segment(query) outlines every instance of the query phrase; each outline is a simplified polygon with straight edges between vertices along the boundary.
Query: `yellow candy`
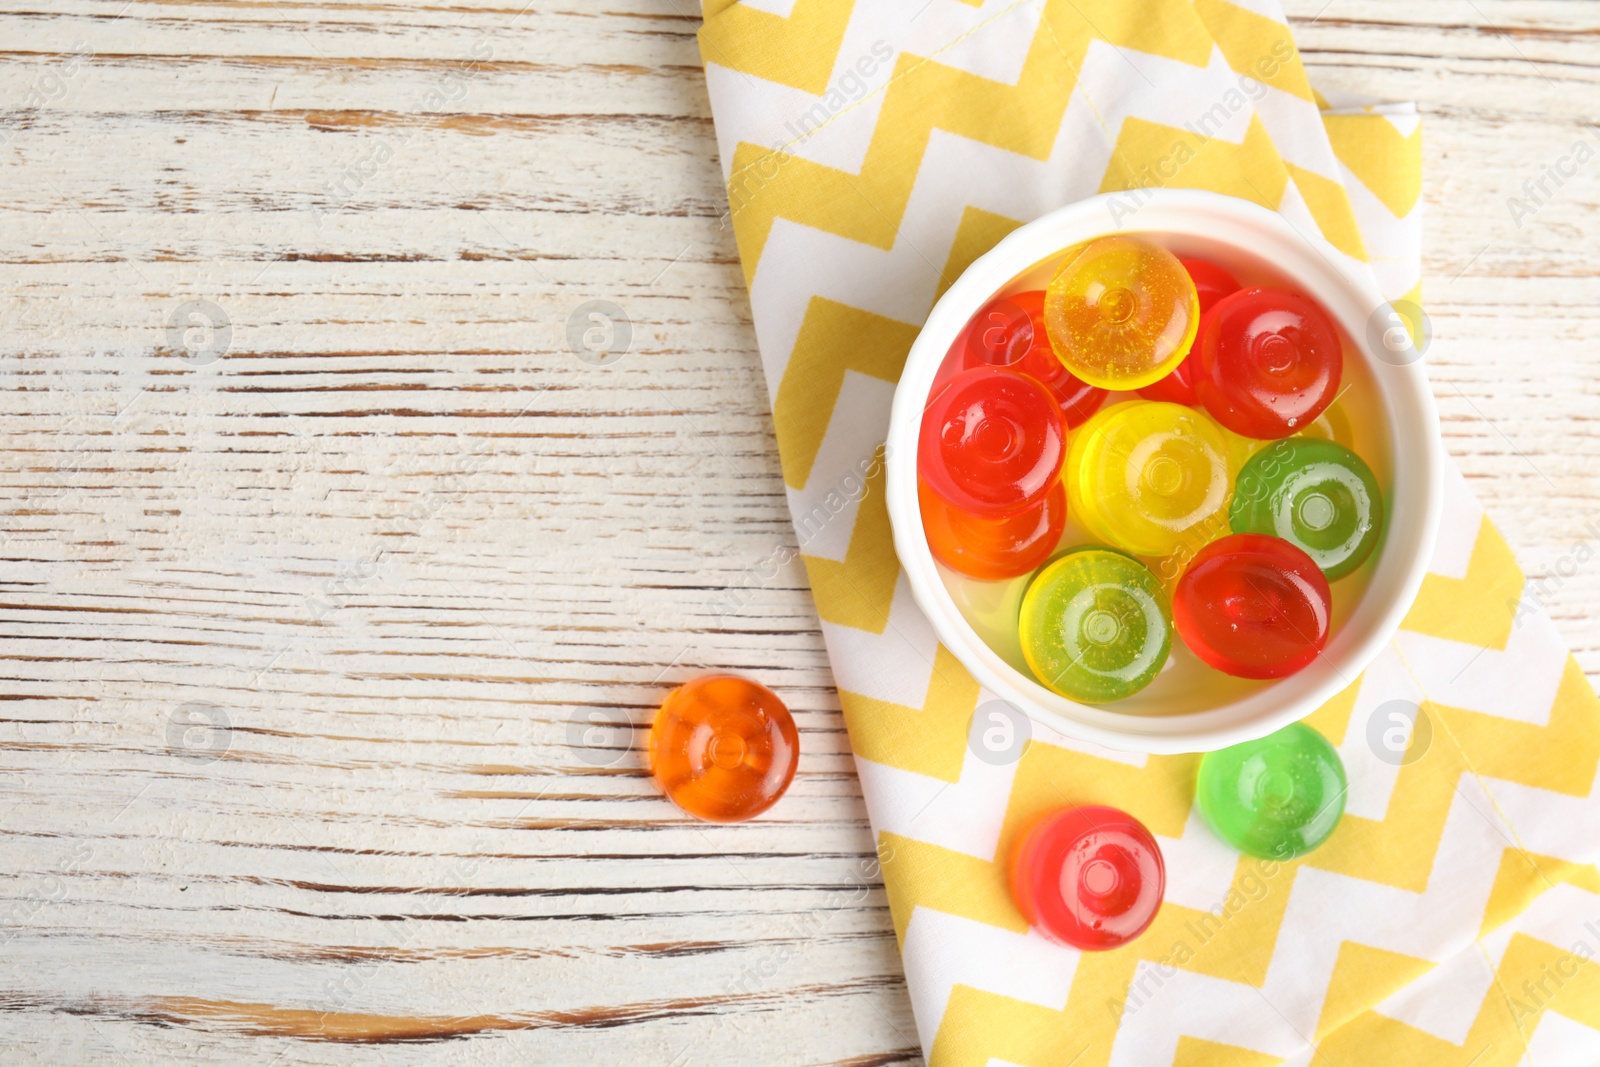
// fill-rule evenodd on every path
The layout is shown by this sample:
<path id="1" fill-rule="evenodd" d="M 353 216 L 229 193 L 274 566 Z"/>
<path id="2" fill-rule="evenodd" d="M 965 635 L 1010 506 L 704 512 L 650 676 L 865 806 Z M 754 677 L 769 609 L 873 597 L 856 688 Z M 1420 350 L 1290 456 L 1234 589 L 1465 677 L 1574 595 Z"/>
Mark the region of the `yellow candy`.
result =
<path id="1" fill-rule="evenodd" d="M 1096 239 L 1069 256 L 1047 286 L 1044 310 L 1046 330 L 1055 355 L 1069 371 L 1090 385 L 1115 390 L 1131 390 L 1152 384 L 1171 372 L 1190 350 L 1197 331 L 1199 315 L 1198 297 L 1193 281 L 1177 258 L 1164 248 L 1128 235 Z"/>
<path id="2" fill-rule="evenodd" d="M 1066 466 L 1070 513 L 1093 535 L 1112 545 L 1146 557 L 1168 556 L 1184 547 L 1190 552 L 1227 530 L 1226 510 L 1231 500 L 1230 446 L 1221 428 L 1205 413 L 1177 404 L 1138 400 L 1115 405 L 1096 414 L 1074 434 Z"/>

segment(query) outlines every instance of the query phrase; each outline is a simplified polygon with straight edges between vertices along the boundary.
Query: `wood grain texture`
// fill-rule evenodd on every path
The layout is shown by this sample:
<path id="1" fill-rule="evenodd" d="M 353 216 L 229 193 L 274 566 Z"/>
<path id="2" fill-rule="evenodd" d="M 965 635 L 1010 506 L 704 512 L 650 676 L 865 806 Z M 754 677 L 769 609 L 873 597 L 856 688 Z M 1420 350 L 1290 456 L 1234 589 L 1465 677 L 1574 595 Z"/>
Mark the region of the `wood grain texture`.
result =
<path id="1" fill-rule="evenodd" d="M 9 1 L 0 7 L 0 444 L 12 458 L 0 474 L 0 1026 L 6 1063 L 898 1064 L 920 1061 L 871 841 L 814 614 L 797 564 L 764 581 L 774 551 L 793 543 L 743 285 L 729 232 L 689 0 L 624 0 L 601 12 L 556 4 Z M 1319 86 L 1419 100 L 1426 114 L 1427 294 L 1437 337 L 1430 354 L 1448 445 L 1533 575 L 1570 561 L 1600 501 L 1596 360 L 1600 163 L 1589 164 L 1519 228 L 1504 202 L 1585 134 L 1600 87 L 1600 3 L 1296 1 L 1297 34 Z M 752 673 L 780 691 L 795 711 L 805 752 L 792 793 L 767 818 L 735 828 L 689 824 L 657 796 L 641 765 L 643 733 L 665 686 L 714 668 Z M 1600 675 L 1599 561 L 1552 585 L 1548 602 L 1591 676 Z M 565 341 L 569 315 L 597 298 L 620 304 L 634 327 L 631 351 L 609 367 L 579 361 Z M 224 357 L 196 366 L 175 350 L 168 317 L 191 300 L 221 307 L 233 331 Z M 628 726 L 585 729 L 587 711 Z"/>

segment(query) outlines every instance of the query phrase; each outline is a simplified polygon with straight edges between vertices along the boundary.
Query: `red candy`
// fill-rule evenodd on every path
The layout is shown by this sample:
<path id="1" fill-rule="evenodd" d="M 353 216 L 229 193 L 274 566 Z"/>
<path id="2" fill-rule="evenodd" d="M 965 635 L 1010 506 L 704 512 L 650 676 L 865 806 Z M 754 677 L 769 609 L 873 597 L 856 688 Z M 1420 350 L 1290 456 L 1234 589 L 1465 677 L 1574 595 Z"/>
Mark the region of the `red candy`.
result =
<path id="1" fill-rule="evenodd" d="M 1282 538 L 1256 534 L 1234 534 L 1216 540 L 1198 552 L 1174 590 L 1173 615 L 1177 632 L 1189 649 L 1208 665 L 1236 677 L 1263 679 L 1285 677 L 1313 661 L 1326 643 L 1330 628 L 1331 594 L 1328 582 L 1318 565 L 1304 552 Z"/>
<path id="2" fill-rule="evenodd" d="M 1137 394 L 1146 399 L 1192 406 L 1199 405 L 1192 382 L 1193 349 L 1190 355 L 1186 356 L 1171 373 L 1151 385 L 1136 390 Z M 1203 331 L 1207 320 L 1206 312 L 1202 312 L 1199 321 L 1199 329 Z"/>
<path id="3" fill-rule="evenodd" d="M 1215 420 L 1238 434 L 1259 439 L 1279 439 L 1311 424 L 1336 397 L 1342 370 L 1342 348 L 1336 327 L 1319 305 L 1298 294 L 1279 289 L 1253 288 L 1238 291 L 1220 300 L 1207 317 L 1197 341 L 1198 363 L 1191 372 L 1196 395 Z"/>
<path id="4" fill-rule="evenodd" d="M 1027 574 L 1048 559 L 1062 536 L 1068 508 L 1064 483 L 1059 479 L 1041 501 L 1018 514 L 997 519 L 966 513 L 946 503 L 923 483 L 919 483 L 919 499 L 925 535 L 932 554 L 939 562 L 965 575 L 984 580 L 999 580 Z"/>
<path id="5" fill-rule="evenodd" d="M 968 324 L 958 342 L 964 348 L 962 364 L 965 369 L 1012 366 L 1021 360 L 1037 339 L 1045 341 L 1043 326 L 1036 326 L 1043 295 L 1040 291 L 1037 306 L 1030 309 L 1026 298 L 1035 295 L 1027 292 L 1014 297 L 1000 296 L 989 302 Z"/>
<path id="6" fill-rule="evenodd" d="M 1078 427 L 1097 411 L 1107 395 L 1107 390 L 1092 386 L 1075 376 L 1058 358 L 1049 343 L 1041 324 L 1035 330 L 1036 341 L 1012 370 L 1031 376 L 1046 386 L 1052 393 L 1062 410 L 1066 425 L 1069 429 Z M 1030 308 L 1036 323 L 1042 323 L 1043 290 L 1018 295 L 1015 299 L 1020 302 L 1031 298 Z"/>
<path id="7" fill-rule="evenodd" d="M 963 347 L 963 366 L 968 369 L 987 366 L 1002 367 L 1028 375 L 1044 384 L 1057 400 L 1069 430 L 1086 421 L 1100 406 L 1107 394 L 1106 390 L 1091 386 L 1074 376 L 1055 355 L 1049 343 L 1043 323 L 1044 290 L 1032 290 L 994 299 L 974 317 L 957 343 Z"/>
<path id="8" fill-rule="evenodd" d="M 1198 331 L 1204 332 L 1207 311 L 1222 298 L 1240 289 L 1240 284 L 1229 272 L 1206 260 L 1194 259 L 1179 259 L 1181 263 L 1195 284 L 1201 317 Z M 1138 395 L 1148 399 L 1192 406 L 1199 404 L 1192 383 L 1193 349 L 1190 354 L 1168 376 L 1149 386 L 1137 390 Z"/>
<path id="9" fill-rule="evenodd" d="M 1026 920 L 1049 939 L 1088 950 L 1113 949 L 1140 935 L 1151 923 L 1159 910 L 1164 892 L 1164 861 L 1154 838 L 1138 820 L 1116 808 L 1094 806 L 1065 808 L 1046 815 L 1031 826 L 1014 848 L 1010 872 L 1013 899 Z"/>
<path id="10" fill-rule="evenodd" d="M 1061 409 L 1047 388 L 1028 376 L 991 368 L 964 371 L 937 388 L 926 406 L 919 439 L 918 472 L 932 490 L 948 503 L 968 513 L 995 518 L 1016 514 L 1038 503 L 1058 480 L 1065 455 L 1065 429 Z"/>
<path id="11" fill-rule="evenodd" d="M 1206 311 L 1223 298 L 1239 290 L 1241 285 L 1230 272 L 1206 260 L 1191 258 L 1179 259 L 1195 284 L 1201 313 Z"/>

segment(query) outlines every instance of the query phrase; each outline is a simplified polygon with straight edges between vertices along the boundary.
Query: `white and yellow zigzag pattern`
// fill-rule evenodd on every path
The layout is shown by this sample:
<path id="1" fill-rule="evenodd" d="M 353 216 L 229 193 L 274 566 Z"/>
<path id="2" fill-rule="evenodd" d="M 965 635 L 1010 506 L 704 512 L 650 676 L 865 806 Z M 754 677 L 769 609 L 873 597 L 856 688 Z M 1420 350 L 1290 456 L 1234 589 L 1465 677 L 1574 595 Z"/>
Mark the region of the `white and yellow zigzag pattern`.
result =
<path id="1" fill-rule="evenodd" d="M 1305 1063 L 1321 1048 L 1337 1063 L 1509 1063 L 1600 1019 L 1600 980 L 1554 936 L 1572 916 L 1548 902 L 1591 901 L 1600 884 L 1593 868 L 1600 716 L 1592 690 L 1538 610 L 1518 611 L 1525 584 L 1509 551 L 1458 477 L 1431 574 L 1397 641 L 1367 673 L 1311 720 L 1341 747 L 1352 779 L 1347 816 L 1323 850 L 1267 872 L 1219 845 L 1190 810 L 1195 757 L 1137 757 L 1038 736 L 1015 767 L 995 768 L 970 758 L 965 738 L 983 692 L 938 641 L 910 598 L 894 557 L 877 466 L 864 494 L 840 492 L 884 438 L 894 382 L 929 306 L 965 266 L 1022 221 L 1094 192 L 1129 190 L 1160 180 L 1263 202 L 1373 270 L 1386 296 L 1420 299 L 1420 132 L 1410 109 L 1321 99 L 1308 84 L 1276 0 L 933 0 L 924 8 L 878 0 L 708 0 L 701 41 L 738 242 L 773 404 L 783 470 L 872 819 L 923 1044 L 933 1064 Z M 1017 825 L 1067 799 L 1126 807 L 1163 839 L 1171 881 L 1167 904 L 1147 935 L 1114 953 L 1079 955 L 1028 932 L 1006 895 L 1003 860 Z M 1428 755 L 1400 769 L 1375 760 L 1365 745 L 1367 722 L 1384 702 L 1401 696 L 1425 705 L 1436 734 Z M 1577 976 L 1515 1011 L 1512 991 L 1558 959 Z M 1470 987 L 1474 1004 L 1438 1007 Z"/>

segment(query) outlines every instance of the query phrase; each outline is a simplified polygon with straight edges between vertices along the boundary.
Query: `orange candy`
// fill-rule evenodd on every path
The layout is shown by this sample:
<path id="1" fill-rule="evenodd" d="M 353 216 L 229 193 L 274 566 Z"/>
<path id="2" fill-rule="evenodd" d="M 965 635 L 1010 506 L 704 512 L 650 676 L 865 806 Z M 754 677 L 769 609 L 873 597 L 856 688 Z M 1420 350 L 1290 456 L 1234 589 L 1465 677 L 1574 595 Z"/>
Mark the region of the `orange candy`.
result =
<path id="1" fill-rule="evenodd" d="M 942 564 L 970 577 L 990 581 L 1016 577 L 1030 572 L 1045 561 L 1055 549 L 1064 529 L 1068 507 L 1064 484 L 1058 479 L 1040 502 L 1018 514 L 998 519 L 970 514 L 945 502 L 924 483 L 919 482 L 919 500 L 926 539 L 933 556 Z"/>
<path id="2" fill-rule="evenodd" d="M 758 683 L 734 675 L 712 675 L 691 681 L 670 692 L 656 715 L 649 739 L 649 758 L 652 775 L 668 798 L 689 815 L 711 822 L 737 822 L 752 818 L 770 808 L 786 791 L 794 775 L 799 752 L 798 735 L 789 711 L 776 695 Z"/>

